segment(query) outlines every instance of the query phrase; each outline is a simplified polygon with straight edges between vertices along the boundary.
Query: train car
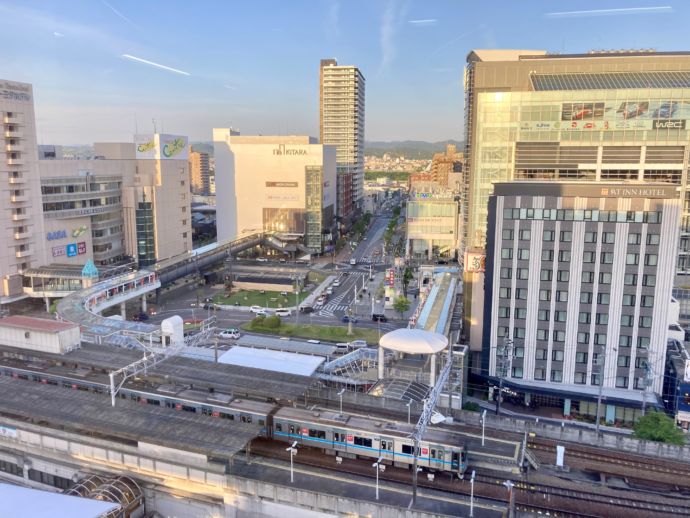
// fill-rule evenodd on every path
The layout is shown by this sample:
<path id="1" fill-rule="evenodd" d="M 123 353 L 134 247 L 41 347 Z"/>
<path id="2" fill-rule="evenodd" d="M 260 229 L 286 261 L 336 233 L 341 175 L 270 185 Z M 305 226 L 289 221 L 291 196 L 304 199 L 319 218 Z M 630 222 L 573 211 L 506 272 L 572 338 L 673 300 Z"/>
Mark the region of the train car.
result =
<path id="1" fill-rule="evenodd" d="M 415 457 L 414 442 L 411 437 L 414 427 L 405 423 L 372 420 L 354 416 L 341 415 L 330 411 L 312 411 L 285 407 L 279 410 L 273 415 L 272 432 L 274 439 L 289 442 L 297 441 L 298 444 L 321 449 L 328 453 L 343 454 L 350 456 L 365 457 L 376 459 L 381 458 L 393 465 L 404 467 L 412 465 Z M 427 468 L 431 471 L 452 471 L 462 477 L 467 469 L 467 451 L 465 445 L 460 442 L 456 434 L 429 427 L 423 439 L 419 444 L 416 454 L 418 466 Z"/>

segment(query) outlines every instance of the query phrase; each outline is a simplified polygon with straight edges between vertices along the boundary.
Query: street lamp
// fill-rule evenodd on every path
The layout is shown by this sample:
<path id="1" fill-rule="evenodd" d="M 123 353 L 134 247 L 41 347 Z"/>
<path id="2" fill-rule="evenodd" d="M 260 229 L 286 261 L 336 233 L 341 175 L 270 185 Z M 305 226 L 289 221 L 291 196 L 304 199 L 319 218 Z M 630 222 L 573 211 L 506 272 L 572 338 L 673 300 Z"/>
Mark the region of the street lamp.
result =
<path id="1" fill-rule="evenodd" d="M 596 415 L 596 419 L 595 430 L 598 436 L 600 428 L 601 408 L 602 399 L 603 395 L 603 387 L 605 371 L 606 359 L 606 348 L 603 344 L 601 347 L 601 358 L 598 358 L 597 364 L 600 366 L 599 375 L 599 382 L 597 404 Z M 617 348 L 613 347 L 612 350 L 613 352 L 617 352 Z"/>
<path id="2" fill-rule="evenodd" d="M 514 495 L 513 490 L 514 484 L 511 480 L 507 480 L 502 484 L 507 488 L 508 492 L 508 518 L 514 518 L 514 500 L 513 502 Z"/>
<path id="3" fill-rule="evenodd" d="M 411 424 L 411 408 L 412 400 L 411 398 L 407 404 L 406 404 L 408 412 L 408 424 Z"/>
<path id="4" fill-rule="evenodd" d="M 482 427 L 482 447 L 484 447 L 485 443 L 485 428 L 486 416 L 487 412 L 485 408 L 482 413 L 481 419 Z"/>
<path id="5" fill-rule="evenodd" d="M 474 488 L 475 474 L 475 470 L 473 470 L 471 476 L 470 482 L 471 488 L 470 512 L 469 517 L 473 518 L 474 514 L 473 515 L 474 509 Z"/>
<path id="6" fill-rule="evenodd" d="M 293 458 L 294 456 L 297 452 L 296 445 L 297 447 L 297 441 L 294 441 L 292 445 L 286 449 L 290 454 L 290 473 L 291 483 L 294 483 L 294 477 Z"/>
<path id="7" fill-rule="evenodd" d="M 339 396 L 340 400 L 340 414 L 342 417 L 343 409 L 343 394 L 345 393 L 346 389 L 347 388 L 343 388 L 337 395 Z"/>
<path id="8" fill-rule="evenodd" d="M 376 463 L 371 464 L 376 470 L 376 500 L 379 500 L 379 471 L 384 472 L 385 470 L 385 466 L 381 464 L 383 459 L 380 456 Z"/>

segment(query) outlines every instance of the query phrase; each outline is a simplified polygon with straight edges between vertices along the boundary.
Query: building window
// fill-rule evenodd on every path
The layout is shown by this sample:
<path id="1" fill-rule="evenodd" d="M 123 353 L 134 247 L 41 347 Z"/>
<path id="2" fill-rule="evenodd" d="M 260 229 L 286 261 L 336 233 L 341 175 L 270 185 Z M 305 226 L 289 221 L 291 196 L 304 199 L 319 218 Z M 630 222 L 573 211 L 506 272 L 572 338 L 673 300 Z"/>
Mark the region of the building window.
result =
<path id="1" fill-rule="evenodd" d="M 561 231 L 560 234 L 560 241 L 563 242 L 571 242 L 572 240 L 572 232 L 570 231 Z"/>
<path id="2" fill-rule="evenodd" d="M 643 222 L 646 223 L 660 223 L 661 221 L 661 212 L 646 212 L 644 213 Z"/>
<path id="3" fill-rule="evenodd" d="M 544 249 L 546 250 L 542 250 L 542 256 L 541 254 L 542 261 L 553 261 L 554 254 L 554 250 L 548 250 Z"/>
<path id="4" fill-rule="evenodd" d="M 553 242 L 554 240 L 555 232 L 552 230 L 544 230 L 543 233 L 543 241 L 548 242 Z"/>
<path id="5" fill-rule="evenodd" d="M 624 376 L 617 376 L 616 379 L 616 387 L 619 388 L 627 388 L 628 386 L 628 377 Z"/>
<path id="6" fill-rule="evenodd" d="M 597 373 L 592 373 L 591 376 L 591 385 L 597 386 L 600 385 L 600 375 Z"/>
<path id="7" fill-rule="evenodd" d="M 597 345 L 606 345 L 607 341 L 607 335 L 599 333 L 595 333 L 594 338 L 594 343 Z"/>
<path id="8" fill-rule="evenodd" d="M 642 349 L 648 349 L 650 344 L 650 338 L 648 337 L 638 337 L 637 342 L 637 348 Z"/>
<path id="9" fill-rule="evenodd" d="M 652 287 L 656 286 L 656 276 L 651 274 L 646 274 L 642 276 L 644 277 L 642 282 L 643 286 Z"/>
<path id="10" fill-rule="evenodd" d="M 586 380 L 586 373 L 580 372 L 575 372 L 574 375 L 574 383 L 577 384 L 585 384 Z"/>
<path id="11" fill-rule="evenodd" d="M 504 229 L 502 232 L 502 239 L 507 240 L 511 240 L 513 239 L 514 231 L 511 229 Z"/>
<path id="12" fill-rule="evenodd" d="M 506 306 L 500 306 L 498 309 L 498 317 L 501 318 L 509 318 L 510 316 L 510 308 Z"/>
<path id="13" fill-rule="evenodd" d="M 562 382 L 562 370 L 552 370 L 551 373 L 551 381 L 554 382 Z"/>
<path id="14" fill-rule="evenodd" d="M 615 241 L 615 233 L 609 232 L 603 232 L 602 235 L 602 243 L 607 244 L 613 244 Z"/>
<path id="15" fill-rule="evenodd" d="M 545 381 L 545 369 L 541 368 L 535 368 L 534 375 L 535 380 Z"/>
<path id="16" fill-rule="evenodd" d="M 585 232 L 584 238 L 584 242 L 587 243 L 596 243 L 597 239 L 597 232 L 587 231 L 589 232 Z"/>
<path id="17" fill-rule="evenodd" d="M 536 349 L 535 352 L 535 359 L 538 360 L 547 360 L 548 356 L 548 350 L 546 349 Z"/>
<path id="18" fill-rule="evenodd" d="M 550 317 L 550 311 L 545 309 L 542 309 L 538 310 L 538 320 L 541 321 L 549 321 Z"/>
<path id="19" fill-rule="evenodd" d="M 594 263 L 595 261 L 595 252 L 591 251 L 586 251 L 584 252 L 583 253 L 583 263 Z"/>
<path id="20" fill-rule="evenodd" d="M 558 290 L 556 293 L 557 296 L 556 299 L 559 302 L 567 302 L 568 300 L 568 291 L 564 291 Z"/>
<path id="21" fill-rule="evenodd" d="M 539 295 L 539 300 L 542 301 L 550 301 L 551 299 L 551 291 L 549 290 L 540 290 Z"/>
<path id="22" fill-rule="evenodd" d="M 590 292 L 581 292 L 580 297 L 580 302 L 584 304 L 588 304 L 592 302 L 592 293 Z"/>
<path id="23" fill-rule="evenodd" d="M 600 272 L 599 277 L 599 283 L 602 284 L 611 284 L 612 274 L 608 272 Z"/>
<path id="24" fill-rule="evenodd" d="M 565 311 L 555 311 L 554 314 L 554 321 L 557 322 L 565 322 L 566 320 L 567 312 Z"/>
<path id="25" fill-rule="evenodd" d="M 511 297 L 511 288 L 507 287 L 501 287 L 499 290 L 499 298 L 506 299 L 510 299 Z"/>
<path id="26" fill-rule="evenodd" d="M 519 239 L 521 240 L 525 240 L 529 241 L 531 238 L 531 231 L 527 229 L 523 230 L 520 230 L 519 235 Z"/>
<path id="27" fill-rule="evenodd" d="M 637 274 L 625 274 L 624 277 L 624 284 L 627 285 L 632 286 L 636 286 L 637 284 Z"/>
<path id="28" fill-rule="evenodd" d="M 564 355 L 563 351 L 557 350 L 553 350 L 552 353 L 552 361 L 563 361 Z"/>
<path id="29" fill-rule="evenodd" d="M 497 333 L 498 337 L 502 338 L 509 335 L 509 328 L 505 326 L 498 326 L 497 329 Z"/>
<path id="30" fill-rule="evenodd" d="M 588 353 L 586 352 L 576 352 L 576 363 L 583 364 L 589 363 L 588 362 Z"/>
<path id="31" fill-rule="evenodd" d="M 514 357 L 517 358 L 524 358 L 524 347 L 515 347 L 514 352 Z"/>
<path id="32" fill-rule="evenodd" d="M 622 298 L 622 305 L 625 306 L 635 306 L 635 303 L 636 299 L 635 295 L 628 294 L 624 294 Z"/>
<path id="33" fill-rule="evenodd" d="M 645 265 L 648 266 L 656 266 L 658 262 L 658 256 L 655 254 L 645 254 Z"/>
<path id="34" fill-rule="evenodd" d="M 635 360 L 635 368 L 642 369 L 646 368 L 648 363 L 648 362 L 647 358 L 637 356 Z"/>
<path id="35" fill-rule="evenodd" d="M 513 249 L 511 248 L 502 248 L 501 251 L 501 258 L 504 259 L 512 259 L 513 253 Z"/>
<path id="36" fill-rule="evenodd" d="M 526 317 L 527 309 L 525 308 L 515 308 L 515 319 L 525 319 Z"/>
<path id="37" fill-rule="evenodd" d="M 588 332 L 578 332 L 577 337 L 577 342 L 580 344 L 589 344 L 589 338 L 590 336 Z"/>
<path id="38" fill-rule="evenodd" d="M 518 268 L 516 271 L 516 278 L 520 280 L 527 280 L 528 278 L 528 269 L 526 268 Z"/>
<path id="39" fill-rule="evenodd" d="M 524 339 L 525 337 L 525 328 L 515 327 L 514 330 L 513 337 L 517 339 Z"/>
<path id="40" fill-rule="evenodd" d="M 523 260 L 529 260 L 530 254 L 530 253 L 529 249 L 518 249 L 518 259 Z"/>
<path id="41" fill-rule="evenodd" d="M 589 324 L 591 321 L 591 314 L 588 312 L 579 312 L 578 322 L 582 324 Z"/>
<path id="42" fill-rule="evenodd" d="M 626 264 L 629 265 L 637 265 L 639 261 L 639 254 L 635 253 L 627 253 L 626 256 Z"/>
<path id="43" fill-rule="evenodd" d="M 544 329 L 538 329 L 537 332 L 537 339 L 540 340 L 544 340 L 544 341 L 548 340 L 548 330 Z"/>
<path id="44" fill-rule="evenodd" d="M 634 318 L 632 315 L 621 315 L 621 326 L 624 327 L 632 327 Z"/>
<path id="45" fill-rule="evenodd" d="M 568 282 L 569 280 L 569 271 L 567 270 L 560 270 L 558 271 L 557 280 L 560 282 Z"/>
<path id="46" fill-rule="evenodd" d="M 620 335 L 619 338 L 619 347 L 626 348 L 631 346 L 632 341 L 632 337 L 627 335 Z"/>
<path id="47" fill-rule="evenodd" d="M 563 250 L 559 251 L 559 261 L 562 262 L 569 262 L 571 259 L 571 252 L 567 250 Z"/>
<path id="48" fill-rule="evenodd" d="M 596 316 L 596 324 L 599 325 L 607 325 L 608 323 L 608 313 L 597 313 Z"/>
<path id="49" fill-rule="evenodd" d="M 515 366 L 516 367 L 512 367 L 512 377 L 515 378 L 522 378 L 523 376 L 523 369 L 524 368 Z"/>
<path id="50" fill-rule="evenodd" d="M 617 361 L 617 366 L 620 367 L 629 367 L 630 365 L 630 356 L 618 356 Z"/>
<path id="51" fill-rule="evenodd" d="M 565 340 L 565 331 L 559 330 L 554 330 L 553 333 L 553 341 L 556 342 L 564 342 Z"/>
<path id="52" fill-rule="evenodd" d="M 187 239 L 188 235 L 187 231 L 186 233 L 185 231 L 183 234 L 182 232 L 182 237 L 183 239 Z"/>
<path id="53" fill-rule="evenodd" d="M 508 267 L 501 267 L 500 272 L 500 277 L 503 279 L 511 279 L 512 277 L 512 268 Z"/>
<path id="54" fill-rule="evenodd" d="M 548 269 L 542 269 L 540 273 L 540 280 L 543 281 L 551 281 L 552 279 L 552 270 Z"/>
<path id="55" fill-rule="evenodd" d="M 610 300 L 610 295 L 611 294 L 602 292 L 597 294 L 597 303 L 601 305 L 608 305 Z"/>
<path id="56" fill-rule="evenodd" d="M 641 306 L 644 307 L 653 307 L 654 303 L 654 296 L 650 295 L 645 295 L 641 297 Z"/>
<path id="57" fill-rule="evenodd" d="M 588 271 L 583 271 L 581 275 L 581 282 L 584 283 L 593 283 L 594 281 L 594 272 Z"/>
<path id="58" fill-rule="evenodd" d="M 648 233 L 646 243 L 647 241 L 647 245 L 659 245 L 660 239 L 660 238 L 659 234 L 649 234 Z"/>
<path id="59" fill-rule="evenodd" d="M 639 327 L 644 328 L 651 328 L 652 321 L 652 317 L 650 316 L 640 316 L 639 319 Z"/>
<path id="60" fill-rule="evenodd" d="M 600 260 L 601 264 L 612 264 L 613 262 L 613 258 L 614 254 L 611 252 L 602 252 L 600 256 Z"/>
<path id="61" fill-rule="evenodd" d="M 528 290 L 525 288 L 516 288 L 515 298 L 521 300 L 526 300 L 527 298 Z"/>
<path id="62" fill-rule="evenodd" d="M 641 242 L 641 235 L 638 233 L 632 233 L 628 234 L 628 244 L 631 245 L 639 245 Z"/>
<path id="63" fill-rule="evenodd" d="M 515 219 L 513 217 L 513 209 L 509 208 L 505 208 L 503 211 L 503 218 L 509 220 Z"/>

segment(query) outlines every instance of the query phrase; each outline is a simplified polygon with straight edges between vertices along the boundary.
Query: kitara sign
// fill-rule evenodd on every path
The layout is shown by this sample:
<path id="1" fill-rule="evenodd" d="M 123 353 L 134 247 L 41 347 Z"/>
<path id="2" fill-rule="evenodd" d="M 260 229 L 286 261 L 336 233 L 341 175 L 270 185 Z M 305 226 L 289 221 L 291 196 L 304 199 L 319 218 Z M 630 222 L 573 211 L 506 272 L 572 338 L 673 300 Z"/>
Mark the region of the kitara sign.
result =
<path id="1" fill-rule="evenodd" d="M 293 155 L 291 156 L 299 155 L 304 156 L 308 154 L 306 149 L 300 148 L 286 148 L 285 144 L 280 144 L 277 148 L 273 150 L 273 155 Z"/>
<path id="2" fill-rule="evenodd" d="M 135 157 L 138 159 L 155 159 L 166 160 L 170 159 L 183 160 L 188 160 L 188 138 L 184 136 L 164 134 L 135 135 Z"/>

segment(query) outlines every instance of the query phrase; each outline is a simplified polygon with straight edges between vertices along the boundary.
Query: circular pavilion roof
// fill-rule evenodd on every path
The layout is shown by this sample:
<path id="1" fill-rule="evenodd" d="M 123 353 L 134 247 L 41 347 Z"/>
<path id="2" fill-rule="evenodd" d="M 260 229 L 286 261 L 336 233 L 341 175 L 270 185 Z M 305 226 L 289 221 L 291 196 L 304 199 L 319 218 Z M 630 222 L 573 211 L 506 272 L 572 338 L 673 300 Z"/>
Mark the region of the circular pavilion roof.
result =
<path id="1" fill-rule="evenodd" d="M 447 338 L 441 334 L 419 329 L 410 329 L 405 328 L 392 331 L 382 336 L 379 341 L 379 345 L 385 349 L 410 354 L 432 354 L 441 351 L 447 347 L 449 342 Z"/>

